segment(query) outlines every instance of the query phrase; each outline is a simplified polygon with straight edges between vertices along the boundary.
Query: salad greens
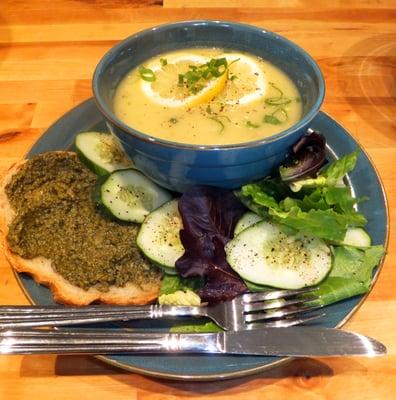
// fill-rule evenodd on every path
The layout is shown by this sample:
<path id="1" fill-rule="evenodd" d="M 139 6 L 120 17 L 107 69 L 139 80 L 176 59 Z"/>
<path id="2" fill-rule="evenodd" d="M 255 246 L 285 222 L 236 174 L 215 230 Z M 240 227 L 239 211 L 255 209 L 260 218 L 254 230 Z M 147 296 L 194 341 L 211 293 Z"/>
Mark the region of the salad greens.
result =
<path id="1" fill-rule="evenodd" d="M 318 171 L 323 166 L 326 161 L 326 153 L 325 155 L 326 142 L 324 136 L 314 131 L 311 131 L 300 138 L 293 146 L 286 160 L 279 169 L 279 173 L 282 180 L 286 182 L 293 182 L 297 180 L 301 180 L 304 177 L 310 177 Z"/>
<path id="2" fill-rule="evenodd" d="M 240 203 L 231 191 L 207 186 L 193 186 L 182 195 L 178 202 L 179 212 L 184 226 L 180 231 L 180 240 L 186 252 L 176 261 L 175 265 L 177 273 L 184 278 L 199 277 L 204 279 L 204 286 L 197 292 L 202 300 L 211 304 L 229 300 L 246 291 L 246 286 L 239 276 L 231 268 L 226 260 L 225 245 L 232 239 L 235 225 L 247 209 Z"/>
<path id="3" fill-rule="evenodd" d="M 280 224 L 290 231 L 299 231 L 307 235 L 314 236 L 327 240 L 336 241 L 342 241 L 349 226 L 364 226 L 367 221 L 363 215 L 355 210 L 355 204 L 367 198 L 354 198 L 351 194 L 349 188 L 345 186 L 335 186 L 344 176 L 354 168 L 357 160 L 358 153 L 354 152 L 336 161 L 330 165 L 314 179 L 308 179 L 308 184 L 304 186 L 304 181 L 300 182 L 301 189 L 296 193 L 291 190 L 286 183 L 277 178 L 267 178 L 259 182 L 243 186 L 237 194 L 238 198 L 252 211 L 265 218 L 269 218 Z"/>
<path id="4" fill-rule="evenodd" d="M 373 269 L 377 266 L 384 254 L 384 250 L 383 246 L 378 245 L 365 248 L 359 248 L 348 246 L 332 246 L 333 265 L 329 274 L 318 286 L 314 296 L 318 296 L 318 300 L 315 300 L 315 304 L 324 306 L 367 292 L 370 287 Z M 251 292 L 260 292 L 273 289 L 267 286 L 261 285 L 245 281 L 246 285 Z"/>
<path id="5" fill-rule="evenodd" d="M 165 274 L 162 281 L 159 295 L 167 294 L 171 294 L 179 290 L 185 291 L 189 290 L 196 291 L 200 289 L 203 286 L 204 282 L 202 278 L 183 278 L 178 275 L 173 275 Z"/>
<path id="6" fill-rule="evenodd" d="M 202 323 L 193 322 L 177 325 L 170 328 L 170 332 L 175 333 L 204 333 L 219 332 L 223 330 L 218 326 L 218 325 L 211 321 L 206 321 Z"/>
<path id="7" fill-rule="evenodd" d="M 337 246 L 333 248 L 333 264 L 332 269 L 326 279 L 318 285 L 318 289 L 314 294 L 319 296 L 319 303 L 322 305 L 327 305 L 367 292 L 370 288 L 372 273 L 373 269 L 377 266 L 384 254 L 384 250 L 383 246 L 373 246 L 366 248 L 358 248 L 347 246 Z"/>
<path id="8" fill-rule="evenodd" d="M 272 220 L 280 224 L 287 232 L 299 231 L 307 235 L 319 237 L 332 244 L 333 260 L 332 268 L 328 276 L 319 285 L 318 293 L 322 305 L 330 304 L 366 292 L 370 287 L 372 272 L 384 254 L 384 246 L 373 246 L 364 248 L 336 245 L 341 243 L 349 226 L 363 227 L 367 222 L 366 218 L 354 208 L 356 204 L 367 199 L 366 197 L 358 198 L 353 197 L 349 188 L 343 184 L 342 180 L 348 172 L 352 171 L 356 164 L 358 156 L 358 150 L 343 157 L 327 166 L 315 177 L 301 180 L 288 185 L 279 178 L 264 179 L 260 182 L 243 186 L 237 195 L 244 204 L 263 218 Z M 248 283 L 249 290 L 256 291 L 269 289 Z"/>
<path id="9" fill-rule="evenodd" d="M 353 197 L 349 187 L 345 186 L 343 179 L 348 172 L 352 171 L 356 164 L 359 153 L 355 151 L 330 164 L 315 174 L 293 182 L 285 182 L 279 177 L 266 178 L 258 182 L 245 185 L 234 193 L 244 205 L 263 219 L 273 221 L 280 225 L 286 234 L 292 234 L 299 232 L 325 240 L 332 250 L 332 268 L 329 274 L 318 286 L 317 294 L 320 300 L 314 300 L 321 305 L 328 305 L 367 292 L 370 288 L 373 269 L 377 266 L 385 252 L 383 246 L 357 247 L 348 246 L 341 244 L 349 227 L 363 227 L 367 222 L 366 218 L 356 210 L 356 204 L 367 199 L 366 197 L 358 198 Z M 173 332 L 204 332 L 215 331 L 216 325 L 211 322 L 203 324 L 187 324 L 174 327 Z M 264 291 L 272 288 L 255 284 L 250 282 L 244 282 L 250 291 Z M 182 281 L 174 285 L 183 285 Z M 166 279 L 164 285 L 169 286 Z M 171 277 L 175 280 L 182 278 Z"/>

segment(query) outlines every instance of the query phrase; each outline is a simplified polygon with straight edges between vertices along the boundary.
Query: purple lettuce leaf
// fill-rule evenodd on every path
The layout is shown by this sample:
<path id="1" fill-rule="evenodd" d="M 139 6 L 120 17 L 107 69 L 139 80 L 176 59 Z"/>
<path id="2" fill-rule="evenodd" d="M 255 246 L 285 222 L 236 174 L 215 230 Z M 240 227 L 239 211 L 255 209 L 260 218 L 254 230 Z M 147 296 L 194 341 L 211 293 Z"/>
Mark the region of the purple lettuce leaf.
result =
<path id="1" fill-rule="evenodd" d="M 291 153 L 288 156 L 286 161 L 280 166 L 279 170 L 282 181 L 287 182 L 291 182 L 308 177 L 314 177 L 326 161 L 326 156 L 325 152 L 326 146 L 326 141 L 324 136 L 319 133 L 314 131 L 310 131 L 304 135 L 293 145 Z"/>
<path id="2" fill-rule="evenodd" d="M 192 277 L 205 277 L 205 286 L 198 292 L 202 300 L 211 304 L 229 300 L 246 291 L 247 287 L 241 279 L 231 268 L 227 262 L 224 247 L 228 241 L 232 238 L 234 229 L 237 222 L 246 210 L 244 206 L 240 203 L 231 191 L 207 186 L 194 186 L 184 194 L 179 201 L 179 209 L 183 222 L 183 228 L 180 232 L 181 241 L 185 249 L 185 254 L 176 261 L 176 269 L 183 278 Z"/>

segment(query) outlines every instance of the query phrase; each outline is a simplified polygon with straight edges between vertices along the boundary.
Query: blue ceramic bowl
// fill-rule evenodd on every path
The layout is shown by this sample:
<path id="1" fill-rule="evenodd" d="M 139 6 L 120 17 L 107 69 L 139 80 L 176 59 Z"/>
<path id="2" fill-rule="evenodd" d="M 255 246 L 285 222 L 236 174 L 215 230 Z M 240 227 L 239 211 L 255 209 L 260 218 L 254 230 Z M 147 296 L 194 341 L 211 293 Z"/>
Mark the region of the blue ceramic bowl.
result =
<path id="1" fill-rule="evenodd" d="M 203 184 L 227 188 L 236 188 L 267 175 L 284 159 L 292 144 L 305 132 L 313 118 L 317 115 L 323 100 L 325 88 L 323 76 L 317 65 L 306 52 L 291 42 L 274 33 L 253 26 L 221 21 L 190 21 L 164 25 L 146 30 L 129 37 L 111 49 L 98 64 L 93 77 L 93 91 L 98 108 L 104 116 L 110 129 L 120 140 L 138 168 L 152 180 L 169 189 L 182 192 L 191 185 Z M 265 139 L 232 145 L 192 145 L 173 142 L 149 136 L 128 126 L 116 117 L 113 111 L 113 97 L 117 86 L 128 71 L 154 56 L 160 53 L 189 47 L 216 47 L 244 51 L 261 57 L 271 62 L 289 75 L 299 89 L 303 106 L 303 115 L 301 120 L 291 128 Z"/>

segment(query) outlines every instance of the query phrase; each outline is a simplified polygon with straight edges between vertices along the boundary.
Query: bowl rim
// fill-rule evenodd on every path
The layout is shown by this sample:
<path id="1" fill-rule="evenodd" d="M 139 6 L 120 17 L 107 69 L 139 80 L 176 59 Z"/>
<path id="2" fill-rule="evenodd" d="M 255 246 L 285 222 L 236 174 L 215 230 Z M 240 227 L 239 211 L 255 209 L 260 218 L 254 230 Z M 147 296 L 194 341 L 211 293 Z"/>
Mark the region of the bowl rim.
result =
<path id="1" fill-rule="evenodd" d="M 95 102 L 99 110 L 105 118 L 118 128 L 136 138 L 142 141 L 158 145 L 169 148 L 199 151 L 207 151 L 232 150 L 258 147 L 264 144 L 274 142 L 293 134 L 309 124 L 319 111 L 325 96 L 325 81 L 322 73 L 316 61 L 302 48 L 290 40 L 267 29 L 248 24 L 222 20 L 203 20 L 190 20 L 161 24 L 145 29 L 127 37 L 109 49 L 102 57 L 94 70 L 92 82 L 92 89 Z M 196 26 L 203 25 L 221 25 L 231 27 L 237 27 L 251 31 L 260 32 L 265 35 L 269 35 L 289 46 L 293 47 L 302 54 L 304 59 L 310 64 L 319 82 L 318 95 L 314 104 L 306 115 L 294 125 L 287 129 L 271 136 L 252 141 L 230 144 L 208 145 L 192 144 L 177 142 L 155 137 L 137 130 L 126 124 L 115 116 L 112 110 L 108 108 L 104 101 L 99 94 L 99 78 L 102 71 L 112 57 L 125 47 L 130 41 L 150 33 L 191 25 Z"/>

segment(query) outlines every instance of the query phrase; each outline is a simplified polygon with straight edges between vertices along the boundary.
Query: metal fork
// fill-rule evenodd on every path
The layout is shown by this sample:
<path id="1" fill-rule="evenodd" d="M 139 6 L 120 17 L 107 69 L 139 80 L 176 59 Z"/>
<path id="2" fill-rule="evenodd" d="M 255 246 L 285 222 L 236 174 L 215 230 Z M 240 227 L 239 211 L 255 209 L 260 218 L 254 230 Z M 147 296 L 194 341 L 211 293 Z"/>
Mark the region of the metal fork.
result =
<path id="1" fill-rule="evenodd" d="M 316 288 L 306 288 L 297 290 L 279 290 L 256 293 L 246 293 L 228 302 L 223 302 L 213 306 L 175 306 L 159 305 L 137 306 L 113 306 L 97 305 L 81 307 L 46 306 L 0 306 L 0 329 L 10 329 L 32 327 L 75 325 L 122 321 L 149 319 L 174 319 L 180 317 L 208 317 L 225 330 L 238 331 L 256 329 L 262 327 L 286 327 L 301 324 L 323 316 L 323 314 L 318 314 L 305 316 L 301 315 L 322 307 L 314 301 L 318 298 L 313 295 L 299 297 L 300 295 L 313 292 Z"/>

